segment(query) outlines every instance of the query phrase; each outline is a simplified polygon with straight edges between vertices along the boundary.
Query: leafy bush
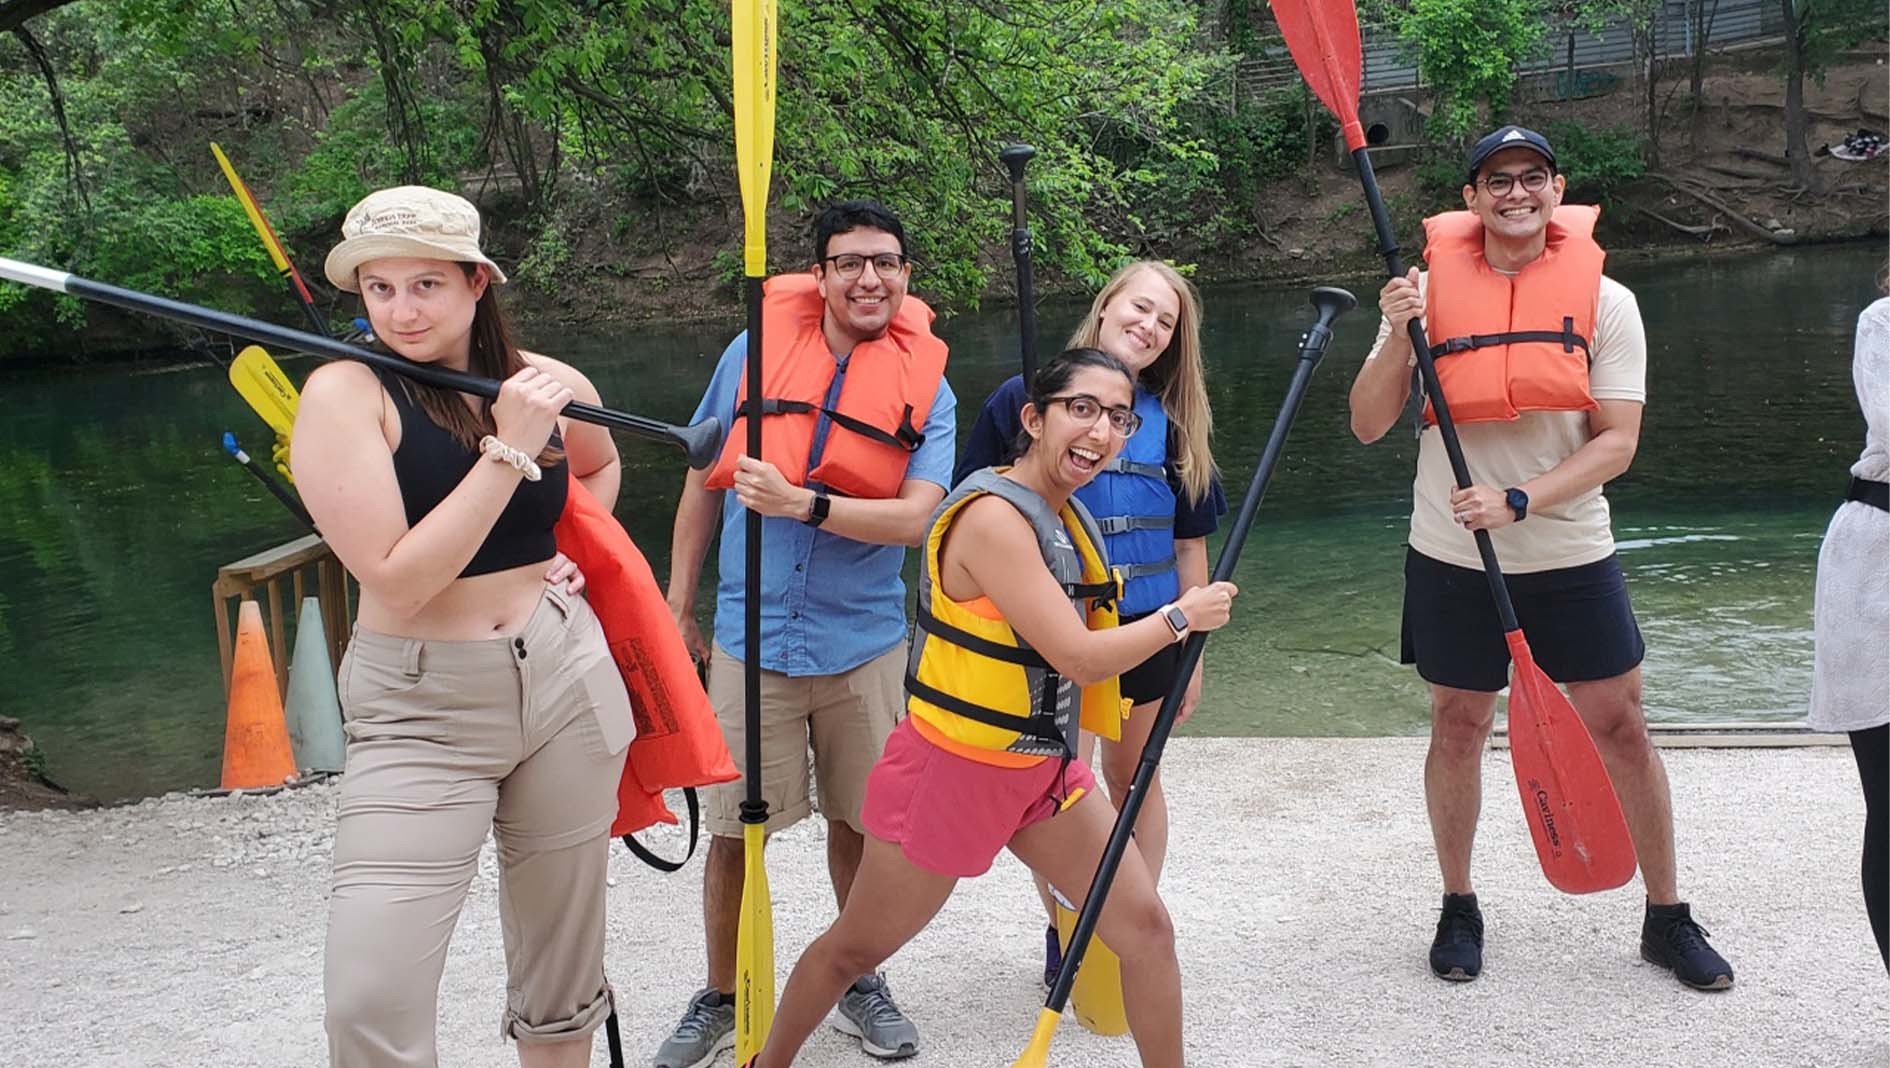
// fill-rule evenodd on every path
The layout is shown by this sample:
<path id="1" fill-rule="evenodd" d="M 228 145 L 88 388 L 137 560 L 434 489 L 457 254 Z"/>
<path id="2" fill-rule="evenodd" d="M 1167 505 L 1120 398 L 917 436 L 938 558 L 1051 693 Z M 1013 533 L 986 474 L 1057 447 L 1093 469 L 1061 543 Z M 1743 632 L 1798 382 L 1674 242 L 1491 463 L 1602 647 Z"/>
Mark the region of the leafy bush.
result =
<path id="1" fill-rule="evenodd" d="M 1592 198 L 1606 201 L 1618 187 L 1641 177 L 1645 171 L 1640 134 L 1631 125 L 1595 129 L 1574 121 L 1557 121 L 1545 132 L 1556 149 L 1560 171 L 1567 176 L 1571 192 L 1580 194 L 1584 199 Z"/>

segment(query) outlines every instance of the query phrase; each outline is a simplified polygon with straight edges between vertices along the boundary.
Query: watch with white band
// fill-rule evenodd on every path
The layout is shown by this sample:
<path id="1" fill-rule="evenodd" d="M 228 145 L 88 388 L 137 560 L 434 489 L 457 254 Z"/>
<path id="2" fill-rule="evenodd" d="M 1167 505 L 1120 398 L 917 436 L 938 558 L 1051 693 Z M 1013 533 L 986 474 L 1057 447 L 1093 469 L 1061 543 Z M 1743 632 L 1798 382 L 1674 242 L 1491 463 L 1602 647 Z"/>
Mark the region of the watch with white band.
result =
<path id="1" fill-rule="evenodd" d="M 1178 604 L 1172 602 L 1160 608 L 1157 612 L 1168 625 L 1174 633 L 1174 641 L 1179 642 L 1185 639 L 1190 630 L 1190 625 L 1186 615 Z"/>

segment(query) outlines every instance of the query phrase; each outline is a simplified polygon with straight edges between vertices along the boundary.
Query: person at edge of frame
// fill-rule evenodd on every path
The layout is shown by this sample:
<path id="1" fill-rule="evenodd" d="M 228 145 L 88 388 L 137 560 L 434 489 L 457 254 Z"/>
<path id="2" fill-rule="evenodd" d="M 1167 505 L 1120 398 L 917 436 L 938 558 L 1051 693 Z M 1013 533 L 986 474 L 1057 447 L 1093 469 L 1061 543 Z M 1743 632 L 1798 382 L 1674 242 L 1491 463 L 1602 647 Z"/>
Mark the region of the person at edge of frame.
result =
<path id="1" fill-rule="evenodd" d="M 1890 296 L 1882 296 L 1867 307 L 1857 320 L 1852 367 L 1854 386 L 1866 423 L 1866 445 L 1852 468 L 1846 499 L 1831 518 L 1819 551 L 1814 602 L 1814 668 L 1807 723 L 1813 729 L 1848 734 L 1864 794 L 1866 812 L 1861 870 L 1863 897 L 1870 926 L 1886 968 L 1890 970 L 1890 695 L 1890 531 Z M 1888 261 L 1877 278 L 1880 293 L 1890 294 L 1890 265 Z"/>
<path id="2" fill-rule="evenodd" d="M 1637 449 L 1645 398 L 1646 340 L 1632 291 L 1602 274 L 1603 252 L 1591 237 L 1599 209 L 1562 204 L 1566 186 L 1550 143 L 1541 134 L 1511 124 L 1483 136 L 1468 153 L 1462 210 L 1426 218 L 1426 270 L 1388 281 L 1380 293 L 1381 329 L 1350 391 L 1351 428 L 1364 444 L 1378 440 L 1397 423 L 1411 395 L 1415 357 L 1406 324 L 1422 320 L 1474 485 L 1458 490 L 1428 401 L 1425 405 L 1405 569 L 1401 659 L 1430 684 L 1432 724 L 1424 777 L 1427 806 L 1444 885 L 1443 903 L 1430 952 L 1430 969 L 1446 981 L 1473 981 L 1483 968 L 1484 921 L 1471 880 L 1471 852 L 1481 800 L 1481 761 L 1498 694 L 1509 682 L 1509 654 L 1472 532 L 1488 531 L 1506 576 L 1518 619 L 1541 666 L 1566 692 L 1591 734 L 1622 802 L 1646 890 L 1640 953 L 1696 990 L 1728 990 L 1735 975 L 1678 895 L 1670 790 L 1664 765 L 1649 736 L 1642 706 L 1643 642 L 1616 555 L 1603 484 L 1627 470 Z"/>

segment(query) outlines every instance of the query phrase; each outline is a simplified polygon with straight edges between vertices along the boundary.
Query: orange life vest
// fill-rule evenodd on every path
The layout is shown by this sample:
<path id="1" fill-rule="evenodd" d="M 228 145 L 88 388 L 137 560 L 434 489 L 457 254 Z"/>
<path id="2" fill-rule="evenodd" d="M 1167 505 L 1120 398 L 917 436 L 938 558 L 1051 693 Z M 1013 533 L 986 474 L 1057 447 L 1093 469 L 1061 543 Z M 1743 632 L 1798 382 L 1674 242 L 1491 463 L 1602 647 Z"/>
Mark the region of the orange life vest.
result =
<path id="1" fill-rule="evenodd" d="M 1550 221 L 1544 253 L 1512 277 L 1492 269 L 1485 258 L 1482 221 L 1471 211 L 1448 212 L 1425 219 L 1427 264 L 1426 331 L 1442 390 L 1455 423 L 1516 420 L 1522 411 L 1584 411 L 1598 408 L 1588 386 L 1604 252 L 1592 237 L 1599 207 L 1567 205 L 1558 208 Z M 1423 414 L 1428 424 L 1437 420 L 1428 400 Z"/>
<path id="2" fill-rule="evenodd" d="M 572 476 L 564 510 L 554 529 L 558 549 L 578 565 L 586 580 L 585 596 L 601 623 L 612 655 L 628 689 L 637 728 L 618 788 L 618 811 L 610 833 L 614 836 L 630 834 L 660 822 L 678 822 L 663 800 L 664 789 L 697 787 L 732 781 L 739 777 L 702 684 L 648 563 L 612 514 Z"/>
<path id="3" fill-rule="evenodd" d="M 820 326 L 826 306 L 812 273 L 795 273 L 766 280 L 762 310 L 764 398 L 763 457 L 796 486 L 813 481 L 848 497 L 886 499 L 896 496 L 911 454 L 924 440 L 921 431 L 942 378 L 948 349 L 930 330 L 934 312 L 916 297 L 906 295 L 885 336 L 858 344 L 847 359 L 843 384 L 831 408 L 825 407 L 837 367 Z M 736 459 L 745 453 L 747 386 L 744 374 L 734 418 L 722 453 L 706 481 L 711 490 L 732 487 Z M 808 469 L 816 427 L 823 411 L 832 420 L 818 464 Z"/>

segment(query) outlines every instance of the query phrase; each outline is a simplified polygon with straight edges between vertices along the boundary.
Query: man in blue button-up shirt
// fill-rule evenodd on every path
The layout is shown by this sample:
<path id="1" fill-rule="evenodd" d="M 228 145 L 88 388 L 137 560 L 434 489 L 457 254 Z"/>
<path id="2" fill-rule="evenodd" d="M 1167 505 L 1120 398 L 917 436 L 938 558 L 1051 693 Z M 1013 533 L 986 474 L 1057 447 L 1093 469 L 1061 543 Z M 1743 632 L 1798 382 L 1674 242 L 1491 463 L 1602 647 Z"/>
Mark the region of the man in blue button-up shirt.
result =
<path id="1" fill-rule="evenodd" d="M 668 600 L 692 652 L 710 661 L 709 694 L 738 767 L 743 762 L 746 510 L 762 514 L 762 781 L 770 834 L 810 815 L 809 749 L 828 835 L 829 868 L 836 896 L 843 905 L 865 847 L 860 815 L 867 776 L 904 708 L 907 618 L 902 569 L 906 547 L 919 544 L 950 482 L 955 448 L 955 397 L 942 378 L 895 496 L 883 499 L 847 498 L 765 461 L 741 457 L 731 494 L 709 489 L 705 471 L 688 474 L 675 519 Z M 814 272 L 825 304 L 821 325 L 828 353 L 804 346 L 797 354 L 835 360 L 826 406 L 833 407 L 853 348 L 886 334 L 911 280 L 902 226 L 892 212 L 872 201 L 847 201 L 824 210 L 815 222 Z M 704 876 L 709 978 L 655 1058 L 655 1068 L 689 1068 L 732 1044 L 736 946 L 743 877 L 740 806 L 745 789 L 740 781 L 708 790 L 706 823 L 712 835 Z M 880 976 L 864 976 L 840 1001 L 841 1024 L 877 1056 L 905 1056 L 917 1051 L 918 1033 L 893 1004 Z M 714 417 L 731 428 L 746 367 L 747 335 L 743 332 L 723 352 L 694 420 Z M 695 620 L 695 596 L 702 563 L 715 528 L 719 502 L 721 540 L 713 651 Z M 816 465 L 833 424 L 823 413 L 816 426 L 810 468 Z M 768 359 L 787 353 L 787 338 L 768 338 Z"/>

